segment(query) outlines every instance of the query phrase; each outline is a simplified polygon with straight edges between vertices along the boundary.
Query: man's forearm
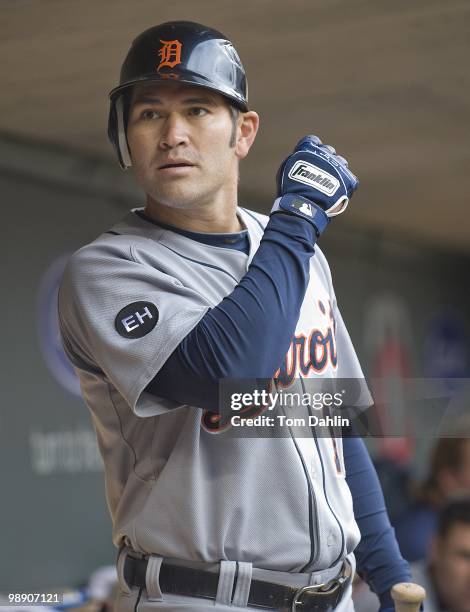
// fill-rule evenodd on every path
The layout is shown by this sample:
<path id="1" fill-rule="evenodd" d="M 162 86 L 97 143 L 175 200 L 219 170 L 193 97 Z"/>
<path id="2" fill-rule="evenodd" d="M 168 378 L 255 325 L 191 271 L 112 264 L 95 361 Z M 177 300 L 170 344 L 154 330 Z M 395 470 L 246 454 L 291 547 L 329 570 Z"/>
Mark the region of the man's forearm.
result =
<path id="1" fill-rule="evenodd" d="M 296 326 L 301 306 L 309 280 L 310 259 L 313 254 L 316 235 L 313 226 L 301 218 L 283 214 L 276 214 L 271 218 L 259 247 L 246 274 L 232 292 L 206 314 L 177 347 L 148 386 L 146 390 L 163 398 L 212 410 L 217 410 L 218 380 L 224 378 L 271 378 L 280 365 L 287 351 Z"/>
<path id="2" fill-rule="evenodd" d="M 360 437 L 344 437 L 343 442 L 343 448 L 346 471 L 346 479 L 352 494 L 355 519 L 361 532 L 361 540 L 355 551 L 357 563 L 357 572 L 369 585 L 372 590 L 380 597 L 381 609 L 394 608 L 389 589 L 396 583 L 410 581 L 411 577 L 409 566 L 402 556 L 396 540 L 394 531 L 389 520 L 381 487 L 376 471 L 363 441 Z"/>

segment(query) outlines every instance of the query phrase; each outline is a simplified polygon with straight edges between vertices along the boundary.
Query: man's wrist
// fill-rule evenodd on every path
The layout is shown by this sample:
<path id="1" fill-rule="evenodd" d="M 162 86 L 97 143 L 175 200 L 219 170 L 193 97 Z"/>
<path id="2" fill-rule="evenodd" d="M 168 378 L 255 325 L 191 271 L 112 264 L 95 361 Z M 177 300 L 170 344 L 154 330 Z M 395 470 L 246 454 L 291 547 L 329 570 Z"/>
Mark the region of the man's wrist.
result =
<path id="1" fill-rule="evenodd" d="M 283 213 L 294 215 L 303 218 L 313 225 L 316 231 L 317 237 L 323 233 L 330 220 L 323 209 L 310 200 L 299 195 L 293 194 L 285 194 L 275 200 L 270 214 Z"/>

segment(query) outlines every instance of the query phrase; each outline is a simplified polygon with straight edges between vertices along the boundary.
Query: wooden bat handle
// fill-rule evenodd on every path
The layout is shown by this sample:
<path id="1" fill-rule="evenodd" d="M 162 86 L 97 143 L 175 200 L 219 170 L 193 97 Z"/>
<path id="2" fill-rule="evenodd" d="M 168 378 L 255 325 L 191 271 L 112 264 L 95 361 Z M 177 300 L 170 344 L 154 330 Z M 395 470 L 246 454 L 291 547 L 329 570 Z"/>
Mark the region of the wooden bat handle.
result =
<path id="1" fill-rule="evenodd" d="M 398 583 L 393 586 L 391 590 L 391 594 L 395 604 L 395 608 L 396 612 L 418 612 L 421 604 L 425 598 L 426 594 L 425 589 L 420 585 L 413 583 Z"/>

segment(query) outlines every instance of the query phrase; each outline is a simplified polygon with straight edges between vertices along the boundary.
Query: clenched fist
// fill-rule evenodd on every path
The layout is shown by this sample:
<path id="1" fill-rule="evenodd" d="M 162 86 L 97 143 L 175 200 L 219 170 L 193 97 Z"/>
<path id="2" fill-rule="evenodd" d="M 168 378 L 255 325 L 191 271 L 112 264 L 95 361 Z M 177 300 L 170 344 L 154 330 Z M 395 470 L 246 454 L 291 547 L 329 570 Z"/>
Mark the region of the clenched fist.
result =
<path id="1" fill-rule="evenodd" d="M 328 145 L 324 145 L 317 136 L 311 135 L 301 139 L 296 146 L 292 154 L 284 160 L 277 174 L 277 192 L 278 198 L 275 202 L 272 212 L 280 211 L 289 212 L 303 216 L 310 220 L 315 226 L 319 235 L 328 223 L 330 218 L 344 211 L 359 182 L 356 176 L 349 170 L 347 161 L 341 156 L 337 155 L 335 149 Z"/>

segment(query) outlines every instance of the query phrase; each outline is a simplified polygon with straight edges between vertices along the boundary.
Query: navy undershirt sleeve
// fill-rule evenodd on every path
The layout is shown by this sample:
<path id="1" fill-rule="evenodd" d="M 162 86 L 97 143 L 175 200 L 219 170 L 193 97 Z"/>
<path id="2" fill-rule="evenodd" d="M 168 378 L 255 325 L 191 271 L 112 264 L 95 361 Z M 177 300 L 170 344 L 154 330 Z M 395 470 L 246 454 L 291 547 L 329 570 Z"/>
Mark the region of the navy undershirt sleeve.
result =
<path id="1" fill-rule="evenodd" d="M 201 320 L 182 341 L 147 387 L 147 391 L 157 396 L 214 411 L 218 411 L 218 380 L 224 378 L 253 379 L 271 379 L 281 364 L 291 342 L 309 280 L 309 266 L 317 237 L 314 226 L 303 218 L 281 213 L 272 215 L 266 227 L 259 247 L 246 274 L 230 294 L 205 314 Z"/>
<path id="2" fill-rule="evenodd" d="M 359 436 L 343 437 L 343 449 L 347 483 L 351 491 L 353 502 L 354 516 L 361 533 L 361 540 L 354 552 L 356 557 L 358 574 L 368 583 L 370 588 L 379 596 L 382 611 L 395 609 L 390 593 L 391 586 L 399 582 L 409 582 L 411 578 L 409 565 L 402 557 L 386 509 L 381 486 L 375 469 L 363 440 Z"/>

